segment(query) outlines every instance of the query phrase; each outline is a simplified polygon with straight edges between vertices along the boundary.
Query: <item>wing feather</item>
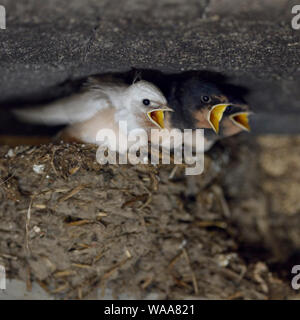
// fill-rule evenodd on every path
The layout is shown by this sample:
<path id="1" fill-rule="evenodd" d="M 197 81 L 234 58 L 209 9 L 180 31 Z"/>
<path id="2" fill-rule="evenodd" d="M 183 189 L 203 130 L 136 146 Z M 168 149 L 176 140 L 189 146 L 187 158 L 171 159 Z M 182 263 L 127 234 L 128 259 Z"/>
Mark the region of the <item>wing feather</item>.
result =
<path id="1" fill-rule="evenodd" d="M 119 79 L 114 78 L 110 76 L 95 76 L 93 77 L 89 77 L 83 85 L 81 93 L 74 94 L 68 97 L 57 100 L 49 104 L 38 106 L 31 108 L 16 109 L 12 112 L 22 121 L 36 124 L 55 125 L 59 125 L 77 123 L 87 120 L 93 117 L 97 112 L 110 107 L 120 108 L 122 105 L 123 94 L 127 86 L 124 82 Z"/>
<path id="2" fill-rule="evenodd" d="M 49 104 L 30 108 L 16 109 L 12 112 L 22 121 L 36 124 L 55 125 L 71 124 L 83 121 L 89 119 L 94 116 L 97 112 L 110 106 L 110 102 L 108 98 L 105 94 L 95 94 L 95 92 L 91 92 L 87 91 L 87 92 L 75 94 L 69 97 L 61 99 Z"/>

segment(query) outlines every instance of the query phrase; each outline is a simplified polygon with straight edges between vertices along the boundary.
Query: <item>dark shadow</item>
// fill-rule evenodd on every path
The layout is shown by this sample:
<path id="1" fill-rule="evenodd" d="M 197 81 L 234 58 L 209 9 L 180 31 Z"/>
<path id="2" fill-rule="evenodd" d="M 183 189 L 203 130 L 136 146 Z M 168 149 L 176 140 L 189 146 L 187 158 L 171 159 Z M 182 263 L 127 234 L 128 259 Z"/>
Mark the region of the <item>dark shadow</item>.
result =
<path id="1" fill-rule="evenodd" d="M 176 82 L 182 82 L 191 78 L 195 77 L 199 78 L 204 81 L 210 82 L 217 86 L 224 93 L 229 96 L 233 96 L 243 101 L 245 101 L 247 95 L 250 93 L 248 88 L 230 83 L 230 78 L 223 74 L 218 72 L 210 71 L 206 70 L 198 71 L 194 70 L 178 73 L 164 73 L 159 71 L 147 69 L 133 69 L 126 73 L 120 74 L 116 74 L 123 79 L 129 84 L 133 82 L 135 78 L 145 80 L 153 83 L 160 88 L 165 95 L 168 95 L 170 88 L 170 84 Z"/>

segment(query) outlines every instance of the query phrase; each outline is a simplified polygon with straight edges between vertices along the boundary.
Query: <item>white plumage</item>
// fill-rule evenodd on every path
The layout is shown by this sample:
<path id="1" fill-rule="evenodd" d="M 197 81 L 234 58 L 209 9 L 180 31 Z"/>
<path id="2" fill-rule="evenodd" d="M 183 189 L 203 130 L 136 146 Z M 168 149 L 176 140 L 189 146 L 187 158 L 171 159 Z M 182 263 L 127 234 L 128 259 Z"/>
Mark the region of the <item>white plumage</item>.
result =
<path id="1" fill-rule="evenodd" d="M 117 125 L 119 121 L 126 121 L 128 130 L 139 129 L 147 129 L 161 127 L 163 123 L 163 111 L 173 111 L 167 107 L 166 99 L 160 90 L 151 83 L 144 81 L 139 81 L 130 85 L 125 84 L 125 83 L 111 77 L 90 77 L 85 83 L 80 93 L 75 94 L 69 97 L 60 99 L 52 103 L 32 108 L 19 109 L 14 110 L 14 114 L 21 120 L 29 123 L 49 125 L 69 125 L 64 133 L 80 141 L 97 144 L 96 138 L 97 132 L 101 129 L 111 129 L 118 133 Z"/>

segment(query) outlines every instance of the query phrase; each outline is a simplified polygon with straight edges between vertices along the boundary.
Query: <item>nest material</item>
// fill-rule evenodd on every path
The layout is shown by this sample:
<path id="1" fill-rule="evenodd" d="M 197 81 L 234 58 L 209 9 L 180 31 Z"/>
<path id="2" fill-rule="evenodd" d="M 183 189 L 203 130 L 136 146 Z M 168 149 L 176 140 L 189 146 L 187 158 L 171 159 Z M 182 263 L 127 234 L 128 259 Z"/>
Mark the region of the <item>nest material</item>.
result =
<path id="1" fill-rule="evenodd" d="M 58 298 L 76 298 L 93 297 L 97 288 L 104 295 L 107 289 L 112 290 L 114 297 L 125 294 L 140 298 L 150 297 L 176 299 L 190 298 L 253 299 L 283 298 L 290 294 L 288 284 L 278 279 L 263 261 L 245 261 L 239 252 L 238 232 L 232 223 L 232 213 L 241 208 L 240 204 L 235 204 L 232 211 L 232 204 L 227 202 L 222 184 L 235 183 L 226 181 L 226 172 L 230 174 L 234 157 L 221 149 L 206 157 L 204 174 L 190 181 L 180 167 L 173 178 L 169 178 L 174 166 L 128 165 L 99 165 L 95 159 L 96 148 L 88 145 L 62 144 L 34 147 L 0 148 L 0 168 L 2 181 L 0 187 L 0 263 L 5 265 L 8 277 L 25 280 L 30 291 L 32 281 L 37 281 L 46 291 Z M 187 191 L 192 183 L 197 191 L 192 202 Z M 234 187 L 229 191 L 234 195 Z"/>

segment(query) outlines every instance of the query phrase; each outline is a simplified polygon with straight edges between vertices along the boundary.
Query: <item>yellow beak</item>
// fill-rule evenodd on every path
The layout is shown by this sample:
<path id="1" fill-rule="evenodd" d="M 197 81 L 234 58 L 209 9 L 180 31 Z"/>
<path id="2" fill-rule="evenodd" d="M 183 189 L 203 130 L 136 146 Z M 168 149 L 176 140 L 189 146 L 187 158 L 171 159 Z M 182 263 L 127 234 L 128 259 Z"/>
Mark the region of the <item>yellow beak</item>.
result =
<path id="1" fill-rule="evenodd" d="M 173 112 L 174 110 L 168 107 L 163 107 L 159 109 L 150 110 L 152 111 L 147 112 L 147 117 L 148 115 L 149 120 L 161 129 L 163 129 L 165 128 L 164 119 L 164 112 L 167 111 L 171 111 Z"/>
<path id="2" fill-rule="evenodd" d="M 226 109 L 230 104 L 220 104 L 213 106 L 211 110 L 209 111 L 208 116 L 208 121 L 214 131 L 218 134 L 219 130 L 219 124 L 222 119 L 224 113 Z"/>
<path id="3" fill-rule="evenodd" d="M 237 114 L 230 115 L 230 119 L 231 119 L 233 123 L 242 129 L 246 131 L 251 131 L 251 129 L 249 123 L 249 115 L 252 113 L 246 112 L 241 112 L 239 113 L 235 113 Z"/>

